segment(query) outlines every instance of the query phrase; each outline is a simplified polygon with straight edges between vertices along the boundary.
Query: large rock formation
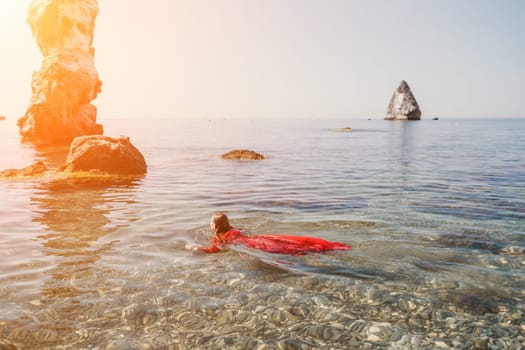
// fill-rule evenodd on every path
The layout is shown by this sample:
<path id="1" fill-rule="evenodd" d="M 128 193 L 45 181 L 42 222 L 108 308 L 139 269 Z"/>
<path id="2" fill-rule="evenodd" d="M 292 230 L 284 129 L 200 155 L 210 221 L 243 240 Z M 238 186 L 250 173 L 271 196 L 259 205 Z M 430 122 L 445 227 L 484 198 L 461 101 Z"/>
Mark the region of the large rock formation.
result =
<path id="1" fill-rule="evenodd" d="M 99 135 L 93 135 L 89 136 L 83 136 L 75 138 L 71 144 L 66 163 L 60 170 L 67 172 L 99 172 L 111 174 L 136 175 L 145 174 L 147 171 L 147 166 L 144 158 L 140 151 L 130 142 L 129 137 L 124 137 L 116 138 Z"/>
<path id="2" fill-rule="evenodd" d="M 103 130 L 101 125 L 96 123 L 97 108 L 91 104 L 101 89 L 101 83 L 94 65 L 94 50 L 92 46 L 95 20 L 99 12 L 97 0 L 32 0 L 29 9 L 27 19 L 41 52 L 44 57 L 41 69 L 33 74 L 32 83 L 32 96 L 27 113 L 18 122 L 23 140 L 43 145 L 68 145 L 76 136 L 98 134 L 102 134 Z"/>
<path id="3" fill-rule="evenodd" d="M 421 111 L 417 102 L 411 90 L 406 81 L 402 80 L 399 86 L 393 95 L 390 101 L 388 108 L 387 113 L 384 119 L 387 120 L 421 120 Z"/>

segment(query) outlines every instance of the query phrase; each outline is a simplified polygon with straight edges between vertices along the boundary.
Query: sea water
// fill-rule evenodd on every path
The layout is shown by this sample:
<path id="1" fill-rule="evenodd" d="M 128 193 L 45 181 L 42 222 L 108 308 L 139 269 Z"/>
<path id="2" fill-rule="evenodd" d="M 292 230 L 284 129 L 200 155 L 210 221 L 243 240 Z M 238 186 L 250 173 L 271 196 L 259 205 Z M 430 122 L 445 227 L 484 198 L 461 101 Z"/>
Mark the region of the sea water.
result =
<path id="1" fill-rule="evenodd" d="M 525 120 L 501 119 L 484 120 L 460 119 L 408 122 L 358 119 L 319 119 L 269 120 L 101 119 L 107 136 L 127 135 L 148 160 L 148 174 L 141 178 L 119 181 L 94 181 L 51 177 L 0 181 L 0 344 L 30 349 L 43 348 L 129 349 L 257 348 L 262 349 L 483 347 L 502 348 L 524 346 L 525 314 Z M 209 219 L 216 210 L 227 213 L 232 224 L 249 234 L 277 233 L 315 236 L 352 245 L 352 251 L 294 256 L 276 255 L 235 247 L 228 251 L 209 255 L 192 252 L 187 246 L 209 244 Z M 68 148 L 37 148 L 20 142 L 15 123 L 10 119 L 0 122 L 0 169 L 25 167 L 40 159 L 54 169 L 66 160 Z M 261 161 L 221 160 L 220 155 L 232 149 L 252 149 L 267 157 Z M 339 130 L 351 126 L 349 133 Z"/>

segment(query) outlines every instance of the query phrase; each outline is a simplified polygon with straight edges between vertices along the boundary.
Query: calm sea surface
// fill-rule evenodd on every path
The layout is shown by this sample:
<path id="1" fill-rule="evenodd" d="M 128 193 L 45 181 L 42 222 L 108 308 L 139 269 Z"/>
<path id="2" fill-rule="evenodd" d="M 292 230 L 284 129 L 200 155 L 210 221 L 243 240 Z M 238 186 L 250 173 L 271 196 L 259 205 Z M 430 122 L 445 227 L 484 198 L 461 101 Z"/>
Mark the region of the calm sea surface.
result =
<path id="1" fill-rule="evenodd" d="M 11 345 L 21 349 L 57 348 L 80 349 L 219 349 L 486 348 L 518 348 L 525 345 L 525 120 L 450 120 L 407 122 L 364 120 L 101 120 L 108 136 L 128 135 L 148 161 L 148 175 L 132 181 L 108 182 L 51 178 L 0 181 L 0 347 Z M 249 233 L 280 233 L 316 236 L 353 245 L 352 251 L 287 257 L 235 248 L 227 252 L 206 255 L 191 252 L 185 246 L 209 243 L 209 218 L 214 211 L 227 212 L 233 225 Z M 14 120 L 0 121 L 0 169 L 24 167 L 39 159 L 54 168 L 65 162 L 67 148 L 39 149 L 20 143 Z M 252 149 L 268 157 L 262 161 L 226 161 L 219 154 L 238 148 Z M 352 132 L 339 132 L 337 128 L 352 127 Z"/>

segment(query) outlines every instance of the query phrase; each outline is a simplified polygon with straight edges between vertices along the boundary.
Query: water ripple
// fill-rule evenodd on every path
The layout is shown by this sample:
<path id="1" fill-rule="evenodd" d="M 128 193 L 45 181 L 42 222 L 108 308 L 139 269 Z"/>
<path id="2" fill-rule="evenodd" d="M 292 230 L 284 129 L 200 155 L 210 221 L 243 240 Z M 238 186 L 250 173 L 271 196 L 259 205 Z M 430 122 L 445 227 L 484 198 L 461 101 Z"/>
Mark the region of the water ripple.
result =
<path id="1" fill-rule="evenodd" d="M 226 348 L 241 344 L 253 349 L 264 343 L 298 348 L 310 341 L 333 349 L 383 338 L 377 345 L 403 348 L 402 333 L 436 347 L 431 333 L 455 334 L 465 343 L 481 337 L 483 331 L 498 331 L 503 342 L 516 337 L 524 321 L 525 201 L 525 145 L 521 136 L 523 121 L 450 121 L 411 123 L 388 123 L 381 121 L 351 121 L 352 133 L 333 132 L 347 121 L 314 120 L 307 123 L 297 121 L 142 121 L 105 124 L 108 133 L 115 131 L 129 135 L 148 160 L 149 172 L 143 179 L 114 183 L 67 180 L 0 181 L 3 197 L 0 210 L 0 347 L 6 342 L 25 348 L 168 348 L 176 338 L 179 348 Z M 233 224 L 250 234 L 275 233 L 310 235 L 353 245 L 352 251 L 286 256 L 235 248 L 220 254 L 196 254 L 185 247 L 209 243 L 209 215 L 218 210 L 227 212 Z M 64 150 L 37 150 L 22 144 L 4 129 L 0 129 L 6 157 L 0 160 L 1 168 L 23 167 L 38 158 L 56 165 L 64 156 Z M 251 148 L 268 156 L 261 162 L 229 162 L 218 156 L 233 148 Z"/>

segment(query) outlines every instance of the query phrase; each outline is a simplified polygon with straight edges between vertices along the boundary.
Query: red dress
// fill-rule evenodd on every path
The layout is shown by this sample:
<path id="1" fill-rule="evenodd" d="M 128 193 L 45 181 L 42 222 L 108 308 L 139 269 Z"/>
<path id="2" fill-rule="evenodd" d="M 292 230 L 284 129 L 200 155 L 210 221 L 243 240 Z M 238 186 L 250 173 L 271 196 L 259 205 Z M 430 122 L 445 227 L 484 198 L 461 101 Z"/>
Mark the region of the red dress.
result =
<path id="1" fill-rule="evenodd" d="M 207 248 L 200 248 L 201 251 L 208 253 L 214 253 L 220 251 L 222 246 L 229 244 L 241 244 L 247 247 L 261 250 L 269 253 L 290 254 L 302 254 L 310 252 L 320 252 L 336 250 L 350 250 L 352 246 L 337 242 L 330 242 L 320 238 L 305 236 L 295 236 L 271 234 L 252 236 L 247 236 L 243 234 L 238 230 L 232 229 L 221 236 L 220 238 L 216 236 L 213 237 L 212 246 Z"/>

